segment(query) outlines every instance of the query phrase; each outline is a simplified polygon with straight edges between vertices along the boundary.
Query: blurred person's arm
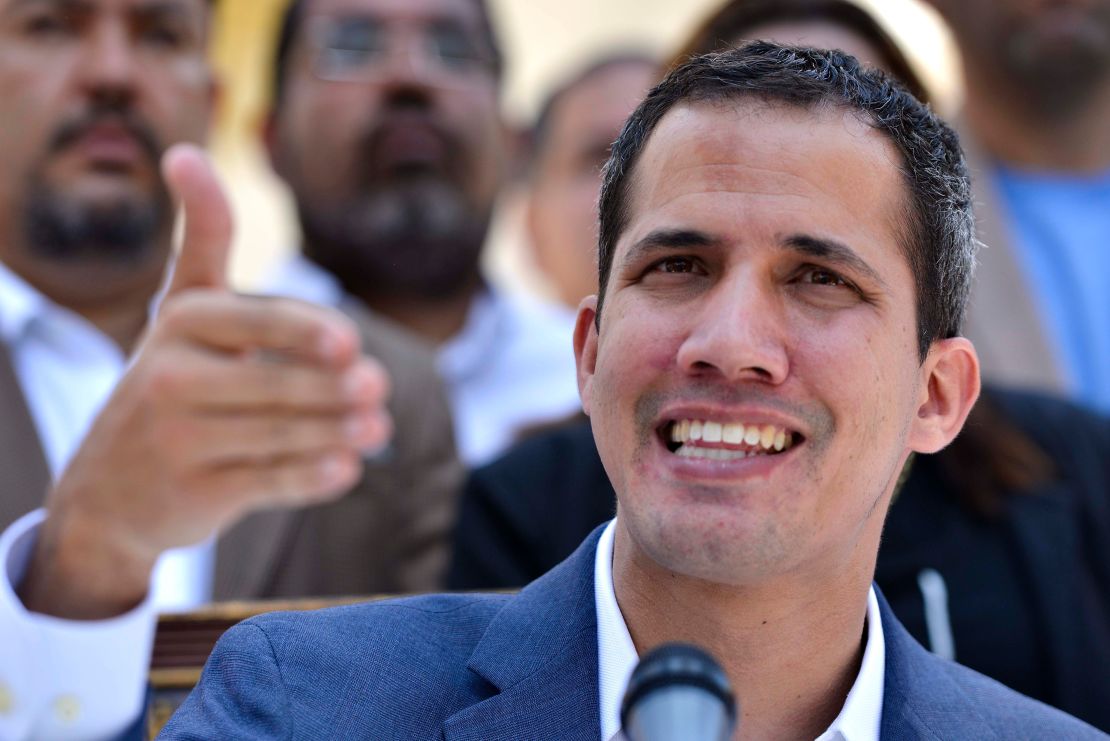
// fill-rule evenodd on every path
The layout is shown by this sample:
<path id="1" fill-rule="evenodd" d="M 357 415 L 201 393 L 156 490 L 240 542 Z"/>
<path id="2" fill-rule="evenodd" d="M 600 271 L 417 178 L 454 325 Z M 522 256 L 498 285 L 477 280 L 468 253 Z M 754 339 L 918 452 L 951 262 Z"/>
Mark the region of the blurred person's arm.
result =
<path id="1" fill-rule="evenodd" d="M 166 156 L 165 174 L 186 215 L 185 239 L 165 298 L 136 357 L 47 500 L 45 511 L 26 517 L 5 533 L 0 558 L 4 578 L 0 584 L 0 677 L 13 685 L 7 696 L 0 692 L 0 718 L 13 719 L 3 738 L 103 738 L 128 728 L 140 714 L 155 618 L 148 599 L 151 571 L 162 552 L 204 540 L 254 509 L 314 504 L 342 495 L 358 478 L 363 450 L 379 448 L 389 437 L 391 424 L 384 406 L 389 381 L 376 363 L 359 356 L 357 330 L 337 311 L 288 300 L 238 296 L 229 291 L 224 279 L 232 221 L 225 197 L 203 156 L 187 147 Z"/>
<path id="2" fill-rule="evenodd" d="M 151 600 L 144 600 L 131 610 L 114 618 L 92 621 L 68 620 L 28 611 L 13 588 L 21 582 L 47 511 L 38 509 L 12 524 L 0 537 L 0 677 L 0 738 L 8 740 L 45 738 L 56 739 L 96 739 L 130 737 L 136 719 L 142 715 L 150 653 L 156 622 Z"/>

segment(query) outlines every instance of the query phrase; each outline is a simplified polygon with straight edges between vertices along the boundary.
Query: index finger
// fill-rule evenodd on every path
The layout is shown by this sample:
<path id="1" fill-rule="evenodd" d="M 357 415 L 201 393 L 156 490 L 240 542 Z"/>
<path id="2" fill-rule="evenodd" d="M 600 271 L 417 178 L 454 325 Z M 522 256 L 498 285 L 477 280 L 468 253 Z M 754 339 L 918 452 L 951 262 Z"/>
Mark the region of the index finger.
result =
<path id="1" fill-rule="evenodd" d="M 156 332 L 212 349 L 233 353 L 262 350 L 328 367 L 340 368 L 349 365 L 358 357 L 359 337 L 353 322 L 336 310 L 292 299 L 197 290 L 181 294 L 166 302 L 155 324 Z"/>

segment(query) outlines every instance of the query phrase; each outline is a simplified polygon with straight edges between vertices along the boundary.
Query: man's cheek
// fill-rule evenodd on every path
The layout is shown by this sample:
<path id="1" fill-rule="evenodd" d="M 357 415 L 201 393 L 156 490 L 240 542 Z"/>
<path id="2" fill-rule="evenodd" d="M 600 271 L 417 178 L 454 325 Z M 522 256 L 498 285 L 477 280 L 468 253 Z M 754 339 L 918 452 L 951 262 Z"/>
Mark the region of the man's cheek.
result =
<path id="1" fill-rule="evenodd" d="M 674 367 L 678 351 L 681 346 L 681 338 L 671 331 L 664 317 L 645 308 L 626 310 L 622 307 L 613 319 L 622 320 L 621 325 L 626 331 L 612 343 L 611 351 L 615 351 L 614 355 L 625 359 L 627 366 L 625 373 L 632 375 L 643 373 L 654 374 L 670 371 Z M 632 327 L 630 321 L 625 320 L 626 315 L 639 323 Z M 619 322 L 613 321 L 614 327 Z"/>

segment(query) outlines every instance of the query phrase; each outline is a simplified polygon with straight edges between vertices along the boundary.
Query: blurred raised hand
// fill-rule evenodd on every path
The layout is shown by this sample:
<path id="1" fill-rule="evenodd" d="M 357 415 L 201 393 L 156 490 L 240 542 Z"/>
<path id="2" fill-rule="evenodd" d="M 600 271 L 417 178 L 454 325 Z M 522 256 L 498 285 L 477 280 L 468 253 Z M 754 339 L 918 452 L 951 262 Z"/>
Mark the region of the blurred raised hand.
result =
<path id="1" fill-rule="evenodd" d="M 359 355 L 357 330 L 345 316 L 331 309 L 290 300 L 237 295 L 227 287 L 226 269 L 233 228 L 229 204 L 211 165 L 197 147 L 180 144 L 165 153 L 162 172 L 184 213 L 184 237 L 168 289 L 130 368 L 103 409 L 74 458 L 47 499 L 48 516 L 41 528 L 32 561 L 18 590 L 26 607 L 37 612 L 78 619 L 96 619 L 123 613 L 145 598 L 153 565 L 164 550 L 201 541 L 255 509 L 309 505 L 341 496 L 359 479 L 363 452 L 384 446 L 392 431 L 387 409 L 388 379 L 380 365 Z"/>

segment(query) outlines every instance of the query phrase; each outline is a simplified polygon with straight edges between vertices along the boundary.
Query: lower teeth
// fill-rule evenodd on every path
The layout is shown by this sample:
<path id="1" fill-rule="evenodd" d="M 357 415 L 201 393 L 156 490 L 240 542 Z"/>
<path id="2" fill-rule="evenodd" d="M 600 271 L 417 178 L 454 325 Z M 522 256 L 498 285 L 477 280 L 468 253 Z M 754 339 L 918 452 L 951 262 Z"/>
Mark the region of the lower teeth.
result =
<path id="1" fill-rule="evenodd" d="M 767 454 L 760 451 L 745 452 L 745 451 L 716 448 L 707 448 L 698 446 L 682 445 L 675 452 L 675 454 L 684 457 L 728 461 L 737 460 L 758 455 L 764 455 Z"/>

